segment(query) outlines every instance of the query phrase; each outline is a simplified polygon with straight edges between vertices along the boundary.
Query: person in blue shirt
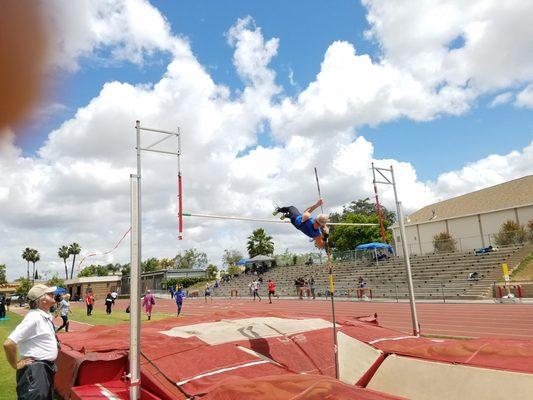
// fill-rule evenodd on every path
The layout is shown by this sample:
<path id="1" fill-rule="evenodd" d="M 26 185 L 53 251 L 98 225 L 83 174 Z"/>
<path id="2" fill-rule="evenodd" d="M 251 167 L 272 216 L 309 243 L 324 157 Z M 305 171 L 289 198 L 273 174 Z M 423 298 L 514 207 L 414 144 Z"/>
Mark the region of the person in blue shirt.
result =
<path id="1" fill-rule="evenodd" d="M 183 291 L 181 286 L 178 286 L 174 294 L 174 299 L 176 303 L 177 307 L 177 316 L 179 317 L 180 314 L 182 309 L 183 304 L 183 300 L 185 296 L 185 294 Z"/>
<path id="2" fill-rule="evenodd" d="M 323 249 L 327 240 L 329 233 L 329 228 L 325 225 L 328 221 L 328 214 L 320 214 L 315 218 L 311 216 L 312 212 L 323 204 L 323 200 L 319 199 L 316 203 L 309 207 L 302 214 L 295 206 L 281 207 L 277 207 L 272 215 L 282 214 L 281 219 L 289 218 L 293 226 L 309 237 L 313 239 L 317 248 Z"/>

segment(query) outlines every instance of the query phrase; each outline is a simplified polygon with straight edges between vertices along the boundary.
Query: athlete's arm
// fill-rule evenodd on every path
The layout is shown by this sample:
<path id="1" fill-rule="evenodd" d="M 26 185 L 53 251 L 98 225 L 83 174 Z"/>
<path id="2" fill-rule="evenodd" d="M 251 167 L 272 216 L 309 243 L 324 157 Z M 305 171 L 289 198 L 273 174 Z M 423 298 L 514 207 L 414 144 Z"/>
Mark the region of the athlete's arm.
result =
<path id="1" fill-rule="evenodd" d="M 323 204 L 323 200 L 322 199 L 318 199 L 318 201 L 313 205 L 307 208 L 302 215 L 302 222 L 304 222 L 308 220 L 311 216 L 311 213 L 317 208 Z"/>

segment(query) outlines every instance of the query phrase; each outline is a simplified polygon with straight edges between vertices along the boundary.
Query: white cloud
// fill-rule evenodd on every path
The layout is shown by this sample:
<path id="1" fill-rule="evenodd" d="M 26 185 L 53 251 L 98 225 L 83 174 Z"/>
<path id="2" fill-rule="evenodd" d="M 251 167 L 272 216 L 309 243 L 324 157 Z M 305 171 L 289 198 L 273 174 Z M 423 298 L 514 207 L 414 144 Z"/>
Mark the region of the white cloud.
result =
<path id="1" fill-rule="evenodd" d="M 505 92 L 496 96 L 492 101 L 489 106 L 491 108 L 497 107 L 497 106 L 509 103 L 512 99 L 513 97 L 513 93 L 511 92 Z"/>
<path id="2" fill-rule="evenodd" d="M 100 51 L 110 52 L 106 57 L 107 62 L 114 60 L 126 60 L 138 64 L 142 63 L 145 57 L 161 51 L 169 52 L 175 56 L 188 51 L 186 42 L 173 36 L 168 22 L 157 9 L 145 0 L 81 0 L 74 2 L 66 0 L 55 0 L 47 3 L 43 10 L 51 32 L 51 53 L 49 58 L 51 66 L 62 69 L 72 71 L 78 69 L 80 57 L 89 57 L 94 56 Z"/>
<path id="3" fill-rule="evenodd" d="M 517 95 L 515 105 L 526 108 L 533 108 L 533 84 L 530 84 L 525 88 Z"/>

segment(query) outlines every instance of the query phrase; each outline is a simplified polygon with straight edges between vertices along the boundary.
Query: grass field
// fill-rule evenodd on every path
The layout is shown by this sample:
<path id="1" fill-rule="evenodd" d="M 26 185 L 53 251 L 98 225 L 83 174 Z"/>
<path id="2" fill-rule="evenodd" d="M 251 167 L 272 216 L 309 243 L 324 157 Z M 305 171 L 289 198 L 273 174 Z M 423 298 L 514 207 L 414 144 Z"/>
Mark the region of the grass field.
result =
<path id="1" fill-rule="evenodd" d="M 0 400 L 13 400 L 17 398 L 16 393 L 16 388 L 15 371 L 7 362 L 3 348 L 0 352 Z M 8 320 L 0 321 L 0 342 L 3 343 L 7 337 L 15 328 L 22 319 L 22 317 L 9 311 L 6 316 L 10 319 Z"/>
<path id="2" fill-rule="evenodd" d="M 513 272 L 511 278 L 512 281 L 533 281 L 533 254 L 528 255 Z"/>
<path id="3" fill-rule="evenodd" d="M 72 314 L 68 315 L 70 320 L 93 325 L 111 325 L 119 323 L 129 322 L 130 318 L 130 314 L 126 313 L 123 309 L 119 310 L 118 308 L 114 309 L 110 315 L 107 315 L 104 309 L 96 308 L 93 311 L 91 316 L 87 316 L 85 306 L 81 307 L 76 307 L 72 307 Z M 151 321 L 147 321 L 145 313 L 141 313 L 141 322 L 146 323 L 174 316 L 175 314 L 156 312 L 153 313 Z M 55 320 L 56 325 L 60 322 Z"/>

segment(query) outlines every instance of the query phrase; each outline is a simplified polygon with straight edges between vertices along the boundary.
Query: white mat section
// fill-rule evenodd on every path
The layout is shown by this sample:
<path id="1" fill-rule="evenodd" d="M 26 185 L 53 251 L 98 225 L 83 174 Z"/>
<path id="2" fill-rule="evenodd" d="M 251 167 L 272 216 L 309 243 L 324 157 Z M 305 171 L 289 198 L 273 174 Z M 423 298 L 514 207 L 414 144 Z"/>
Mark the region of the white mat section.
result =
<path id="1" fill-rule="evenodd" d="M 338 332 L 337 339 L 338 341 L 339 377 L 342 382 L 349 384 L 355 384 L 368 370 L 380 356 L 382 352 L 363 342 L 349 336 L 341 332 Z"/>
<path id="2" fill-rule="evenodd" d="M 533 399 L 533 374 L 511 372 L 437 362 L 420 360 L 401 356 L 390 355 L 381 365 L 367 387 L 374 390 L 414 400 L 421 399 L 456 400 L 498 400 L 505 399 L 520 400 Z"/>
<path id="3" fill-rule="evenodd" d="M 332 324 L 325 320 L 317 318 L 307 319 L 289 319 L 273 317 L 258 317 L 233 320 L 224 320 L 217 322 L 202 323 L 192 325 L 175 327 L 169 330 L 159 332 L 168 336 L 174 337 L 187 338 L 196 336 L 201 340 L 211 345 L 215 345 L 248 339 L 267 338 L 276 337 L 327 328 L 331 328 Z"/>

